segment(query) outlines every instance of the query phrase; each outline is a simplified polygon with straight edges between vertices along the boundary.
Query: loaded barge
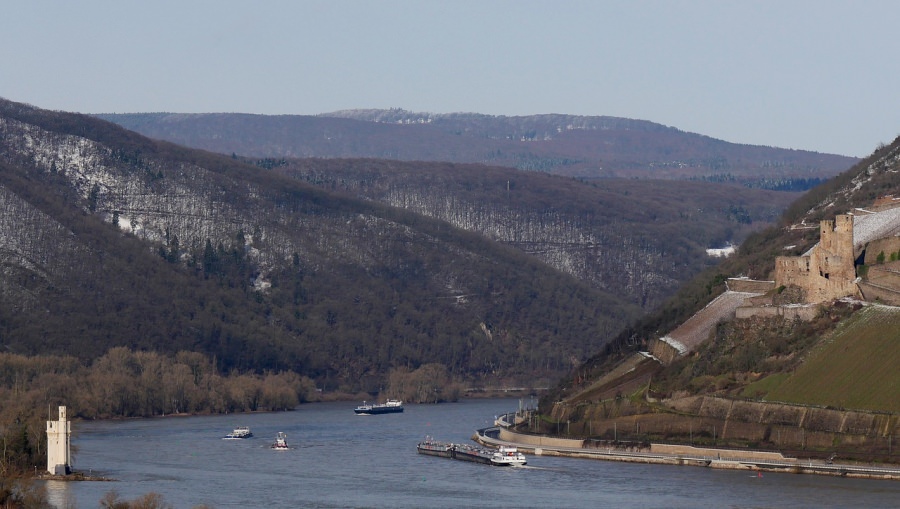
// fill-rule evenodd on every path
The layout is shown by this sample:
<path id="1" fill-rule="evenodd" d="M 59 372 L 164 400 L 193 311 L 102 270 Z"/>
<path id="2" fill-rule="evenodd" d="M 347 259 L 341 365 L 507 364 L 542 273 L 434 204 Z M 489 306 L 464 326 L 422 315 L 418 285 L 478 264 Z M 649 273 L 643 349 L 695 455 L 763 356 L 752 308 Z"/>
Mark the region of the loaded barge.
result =
<path id="1" fill-rule="evenodd" d="M 434 440 L 427 436 L 425 440 L 417 445 L 417 453 L 422 454 L 441 457 L 452 458 L 453 454 L 454 444 L 447 442 L 439 442 Z"/>
<path id="2" fill-rule="evenodd" d="M 471 445 L 437 441 L 427 438 L 417 445 L 417 453 L 422 454 L 436 456 L 497 466 L 524 466 L 527 462 L 525 456 L 514 447 L 508 446 L 500 446 L 498 450 L 494 451 Z"/>
<path id="3" fill-rule="evenodd" d="M 403 413 L 403 403 L 399 400 L 389 399 L 385 404 L 371 404 L 364 402 L 354 410 L 357 415 L 375 415 L 391 413 Z"/>

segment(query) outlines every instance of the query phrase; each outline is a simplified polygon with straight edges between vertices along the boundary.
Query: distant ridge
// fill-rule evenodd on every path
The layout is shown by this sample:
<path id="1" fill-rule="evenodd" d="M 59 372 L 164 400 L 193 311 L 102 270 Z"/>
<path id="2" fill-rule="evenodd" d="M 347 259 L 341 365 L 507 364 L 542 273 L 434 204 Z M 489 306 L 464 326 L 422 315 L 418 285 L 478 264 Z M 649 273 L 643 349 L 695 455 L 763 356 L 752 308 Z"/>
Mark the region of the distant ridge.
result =
<path id="1" fill-rule="evenodd" d="M 618 177 L 635 178 L 690 179 L 737 183 L 771 189 L 804 190 L 851 167 L 859 159 L 837 155 L 732 143 L 647 121 L 613 117 L 552 114 L 521 116 L 493 116 L 474 113 L 433 114 L 412 112 L 401 109 L 362 109 L 340 111 L 313 116 L 285 115 L 268 116 L 232 113 L 198 114 L 146 113 L 96 115 L 148 136 L 221 153 L 261 158 L 304 157 L 341 158 L 357 157 L 400 160 L 490 164 L 588 179 Z"/>
<path id="2" fill-rule="evenodd" d="M 430 123 L 451 125 L 468 121 L 473 129 L 479 122 L 501 130 L 505 125 L 509 133 L 505 137 L 514 139 L 525 136 L 551 138 L 564 131 L 571 130 L 632 130 L 654 132 L 670 131 L 682 132 L 675 128 L 648 121 L 608 116 L 586 116 L 563 114 L 541 114 L 522 116 L 488 115 L 470 112 L 444 113 L 414 112 L 402 109 L 349 109 L 316 115 L 322 117 L 343 118 L 382 123 L 413 124 L 425 124 Z M 531 131 L 541 129 L 540 133 Z"/>

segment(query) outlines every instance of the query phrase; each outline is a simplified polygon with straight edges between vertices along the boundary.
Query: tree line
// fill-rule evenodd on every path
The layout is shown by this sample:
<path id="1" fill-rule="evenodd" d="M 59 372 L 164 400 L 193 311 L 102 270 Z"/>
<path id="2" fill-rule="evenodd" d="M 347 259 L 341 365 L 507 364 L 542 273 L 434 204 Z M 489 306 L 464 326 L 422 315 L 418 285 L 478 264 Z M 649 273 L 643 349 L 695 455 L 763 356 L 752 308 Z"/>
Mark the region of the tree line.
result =
<path id="1" fill-rule="evenodd" d="M 31 470 L 46 463 L 45 423 L 49 409 L 65 404 L 72 419 L 91 419 L 158 416 L 181 413 L 196 414 L 287 410 L 318 397 L 315 385 L 310 379 L 288 371 L 257 374 L 233 372 L 227 375 L 218 374 L 213 360 L 199 353 L 183 351 L 171 356 L 117 346 L 88 365 L 71 356 L 25 356 L 7 353 L 0 354 L 0 453 L 0 478 Z"/>

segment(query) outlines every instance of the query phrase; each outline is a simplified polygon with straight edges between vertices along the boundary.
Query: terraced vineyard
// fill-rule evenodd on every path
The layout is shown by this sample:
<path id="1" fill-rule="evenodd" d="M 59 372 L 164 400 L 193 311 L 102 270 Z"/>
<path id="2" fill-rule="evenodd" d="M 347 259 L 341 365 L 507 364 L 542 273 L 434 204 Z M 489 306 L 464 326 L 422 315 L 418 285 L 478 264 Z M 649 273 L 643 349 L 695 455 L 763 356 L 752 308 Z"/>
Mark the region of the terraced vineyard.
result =
<path id="1" fill-rule="evenodd" d="M 856 313 L 810 354 L 809 358 L 791 375 L 769 392 L 766 399 L 772 401 L 792 402 L 852 409 L 867 409 L 894 412 L 900 411 L 900 370 L 897 365 L 900 358 L 900 308 L 872 305 Z"/>

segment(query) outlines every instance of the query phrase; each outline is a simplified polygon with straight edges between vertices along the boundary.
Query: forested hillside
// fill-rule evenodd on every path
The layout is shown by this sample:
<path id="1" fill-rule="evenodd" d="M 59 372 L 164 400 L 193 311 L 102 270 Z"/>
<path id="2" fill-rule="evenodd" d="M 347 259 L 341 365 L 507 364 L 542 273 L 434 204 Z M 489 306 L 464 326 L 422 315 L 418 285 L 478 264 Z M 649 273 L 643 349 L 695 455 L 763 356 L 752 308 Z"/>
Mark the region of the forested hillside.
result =
<path id="1" fill-rule="evenodd" d="M 494 383 L 555 377 L 615 336 L 624 324 L 656 305 L 684 279 L 714 262 L 703 250 L 742 237 L 773 217 L 790 195 L 700 183 L 604 182 L 589 185 L 572 179 L 495 167 L 354 160 L 241 160 L 157 142 L 88 116 L 51 112 L 3 100 L 0 107 L 2 137 L 4 300 L 1 320 L 3 348 L 14 353 L 70 353 L 88 361 L 118 345 L 170 354 L 187 349 L 215 356 L 217 370 L 291 369 L 333 389 L 378 390 L 392 369 L 411 370 L 432 362 L 444 366 L 454 379 Z"/>
<path id="2" fill-rule="evenodd" d="M 850 167 L 857 159 L 838 155 L 731 143 L 646 121 L 621 118 L 550 114 L 515 117 L 482 115 L 474 113 L 432 114 L 395 110 L 350 110 L 314 116 L 285 115 L 136 113 L 98 115 L 150 137 L 222 153 L 262 158 L 296 158 L 300 157 L 359 158 L 489 164 L 589 179 L 616 177 L 670 179 L 690 179 L 717 182 L 733 182 L 756 188 L 802 191 Z"/>
<path id="3" fill-rule="evenodd" d="M 14 353 L 70 353 L 89 360 L 118 345 L 165 352 L 192 350 L 216 355 L 218 369 L 291 369 L 333 388 L 378 390 L 391 368 L 414 369 L 429 361 L 444 364 L 456 377 L 477 379 L 550 375 L 566 368 L 614 334 L 620 323 L 635 316 L 639 308 L 616 300 L 513 249 L 408 211 L 325 191 L 228 158 L 155 142 L 90 117 L 48 112 L 4 101 L 1 118 L 4 210 L 3 251 L 6 257 L 2 314 L 2 344 Z"/>
<path id="4" fill-rule="evenodd" d="M 603 291 L 648 310 L 655 308 L 691 275 L 717 262 L 706 255 L 706 249 L 740 243 L 749 233 L 775 220 L 795 195 L 720 184 L 674 181 L 607 179 L 587 184 L 570 178 L 478 165 L 452 165 L 441 163 L 408 163 L 378 160 L 291 159 L 274 161 L 261 159 L 257 164 L 326 189 L 366 198 L 445 221 L 453 225 L 516 248 Z"/>

